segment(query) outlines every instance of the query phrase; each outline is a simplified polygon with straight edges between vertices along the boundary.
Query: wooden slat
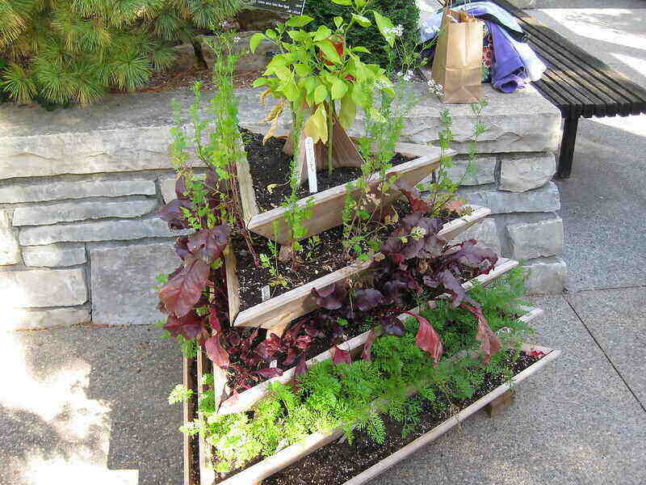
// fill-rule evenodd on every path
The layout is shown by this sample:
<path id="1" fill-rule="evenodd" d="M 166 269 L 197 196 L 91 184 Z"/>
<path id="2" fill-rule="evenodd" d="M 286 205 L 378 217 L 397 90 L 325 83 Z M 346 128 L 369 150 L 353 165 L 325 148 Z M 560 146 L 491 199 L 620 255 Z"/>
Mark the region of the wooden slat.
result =
<path id="1" fill-rule="evenodd" d="M 195 473 L 193 459 L 193 448 L 197 445 L 195 436 L 190 436 L 186 433 L 183 433 L 183 467 L 184 485 L 197 485 L 193 480 Z M 193 372 L 195 365 L 195 360 L 183 357 L 183 384 L 186 389 L 195 389 L 195 383 L 193 377 Z M 186 425 L 195 419 L 195 415 L 197 395 L 183 403 L 183 423 Z"/>

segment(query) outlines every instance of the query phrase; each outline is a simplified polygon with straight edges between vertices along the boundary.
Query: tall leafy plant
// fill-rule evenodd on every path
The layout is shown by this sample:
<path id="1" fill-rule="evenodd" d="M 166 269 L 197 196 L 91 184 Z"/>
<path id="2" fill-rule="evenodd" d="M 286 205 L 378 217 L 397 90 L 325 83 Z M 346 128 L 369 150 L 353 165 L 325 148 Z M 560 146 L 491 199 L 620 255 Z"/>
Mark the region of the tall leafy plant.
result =
<path id="1" fill-rule="evenodd" d="M 262 97 L 272 96 L 280 101 L 264 120 L 274 122 L 267 136 L 272 136 L 277 125 L 278 119 L 287 105 L 293 113 L 305 109 L 308 113 L 303 126 L 303 134 L 326 147 L 328 171 L 332 171 L 334 130 L 337 120 L 343 130 L 349 128 L 355 119 L 358 107 L 370 111 L 375 116 L 380 116 L 371 103 L 373 89 L 392 91 L 390 82 L 383 69 L 377 65 L 364 63 L 359 54 L 368 52 L 365 47 L 348 45 L 347 35 L 358 26 L 364 28 L 372 25 L 371 15 L 384 36 L 389 39 L 388 29 L 392 26 L 391 22 L 377 11 L 370 11 L 370 0 L 331 0 L 337 4 L 350 7 L 349 18 L 335 17 L 332 26 L 322 25 L 312 31 L 304 29 L 314 18 L 304 15 L 290 18 L 287 22 L 265 32 L 255 34 L 250 40 L 250 47 L 253 52 L 263 40 L 269 40 L 277 46 L 280 53 L 273 57 L 262 76 L 254 82 L 254 86 L 266 88 Z"/>

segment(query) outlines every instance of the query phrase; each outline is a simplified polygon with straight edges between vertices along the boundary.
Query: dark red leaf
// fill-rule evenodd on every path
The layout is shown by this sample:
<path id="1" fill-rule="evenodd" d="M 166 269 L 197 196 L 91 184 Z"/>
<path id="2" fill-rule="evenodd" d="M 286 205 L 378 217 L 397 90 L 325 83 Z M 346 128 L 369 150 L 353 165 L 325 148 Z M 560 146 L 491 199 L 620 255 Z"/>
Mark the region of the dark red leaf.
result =
<path id="1" fill-rule="evenodd" d="M 376 335 L 374 330 L 370 330 L 363 348 L 361 359 L 363 360 L 370 361 L 372 360 L 371 352 L 371 348 L 373 344 L 376 339 Z"/>
<path id="2" fill-rule="evenodd" d="M 355 304 L 357 308 L 361 311 L 367 311 L 372 309 L 376 307 L 382 303 L 384 299 L 383 294 L 379 291 L 375 289 L 370 288 L 368 289 L 363 289 L 355 291 Z"/>
<path id="3" fill-rule="evenodd" d="M 481 344 L 480 350 L 483 354 L 483 361 L 485 364 L 489 362 L 490 358 L 501 349 L 501 344 L 499 339 L 489 326 L 487 321 L 480 307 L 463 304 L 462 307 L 466 309 L 476 317 L 478 324 L 476 338 Z"/>
<path id="4" fill-rule="evenodd" d="M 401 191 L 407 199 L 410 205 L 413 212 L 420 212 L 424 213 L 428 212 L 432 209 L 431 205 L 424 200 L 422 198 L 419 191 L 406 180 L 400 177 L 395 184 L 395 187 Z"/>
<path id="5" fill-rule="evenodd" d="M 283 374 L 283 370 L 277 367 L 268 367 L 270 368 L 266 368 L 255 371 L 255 373 L 267 379 L 273 378 L 279 376 Z"/>
<path id="6" fill-rule="evenodd" d="M 335 364 L 345 363 L 346 364 L 351 364 L 352 362 L 350 353 L 336 346 L 331 348 L 332 355 L 332 359 Z"/>
<path id="7" fill-rule="evenodd" d="M 184 175 L 180 175 L 176 180 L 175 188 L 175 192 L 178 200 L 188 200 L 188 197 L 186 193 L 187 189 L 186 190 L 185 177 Z"/>
<path id="8" fill-rule="evenodd" d="M 204 346 L 208 357 L 214 364 L 223 369 L 227 369 L 229 365 L 229 356 L 226 350 L 222 346 L 220 342 L 220 335 L 215 335 L 210 338 L 205 342 Z"/>
<path id="9" fill-rule="evenodd" d="M 211 307 L 209 313 L 209 323 L 212 330 L 217 333 L 221 332 L 222 330 L 221 324 L 218 317 L 217 310 L 215 307 Z"/>
<path id="10" fill-rule="evenodd" d="M 189 236 L 187 244 L 188 250 L 196 257 L 210 264 L 215 260 L 219 258 L 229 241 L 230 229 L 228 225 L 224 224 L 211 229 L 202 229 Z"/>
<path id="11" fill-rule="evenodd" d="M 175 199 L 161 207 L 159 211 L 159 217 L 163 220 L 167 222 L 171 230 L 179 230 L 189 228 L 183 209 L 188 209 L 189 211 L 192 207 L 191 201 L 179 199 Z"/>
<path id="12" fill-rule="evenodd" d="M 298 362 L 295 368 L 294 374 L 295 378 L 306 373 L 308 369 L 306 362 L 307 360 L 305 356 L 302 356 L 298 361 Z"/>
<path id="13" fill-rule="evenodd" d="M 419 328 L 416 337 L 416 343 L 419 348 L 429 354 L 434 361 L 435 364 L 437 364 L 443 352 L 443 346 L 439 336 L 427 319 L 426 319 L 419 315 L 413 315 L 419 323 Z"/>
<path id="14" fill-rule="evenodd" d="M 179 317 L 172 315 L 169 316 L 166 323 L 163 328 L 170 332 L 170 334 L 174 337 L 181 335 L 188 339 L 193 339 L 199 335 L 204 328 L 204 318 L 199 316 L 193 311 L 186 315 Z"/>
<path id="15" fill-rule="evenodd" d="M 167 311 L 179 317 L 186 315 L 195 305 L 200 299 L 203 290 L 207 283 L 210 271 L 210 265 L 207 263 L 188 254 L 184 261 L 184 268 L 170 279 L 162 288 L 159 293 L 160 299 Z"/>
<path id="16" fill-rule="evenodd" d="M 260 357 L 266 361 L 271 362 L 275 354 L 280 351 L 281 347 L 281 340 L 277 335 L 272 333 L 270 336 L 260 343 L 256 348 L 256 352 Z"/>

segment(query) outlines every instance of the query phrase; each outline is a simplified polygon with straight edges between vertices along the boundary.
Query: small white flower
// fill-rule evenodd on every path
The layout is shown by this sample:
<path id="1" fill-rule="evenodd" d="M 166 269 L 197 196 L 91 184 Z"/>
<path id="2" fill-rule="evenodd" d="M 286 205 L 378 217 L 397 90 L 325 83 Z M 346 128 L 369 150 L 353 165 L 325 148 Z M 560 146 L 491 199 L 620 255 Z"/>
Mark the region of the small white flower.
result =
<path id="1" fill-rule="evenodd" d="M 402 71 L 398 71 L 396 74 L 397 77 L 402 77 L 404 75 Z"/>
<path id="2" fill-rule="evenodd" d="M 443 86 L 440 84 L 431 79 L 432 80 L 429 80 L 427 84 L 431 93 L 436 95 L 439 96 L 443 95 Z"/>
<path id="3" fill-rule="evenodd" d="M 400 24 L 395 27 L 389 27 L 384 29 L 385 34 L 388 35 L 393 35 L 397 37 L 401 37 L 403 34 L 403 25 Z"/>
<path id="4" fill-rule="evenodd" d="M 236 43 L 237 43 L 241 41 L 241 37 L 239 36 L 235 36 L 233 40 L 235 44 Z"/>
<path id="5" fill-rule="evenodd" d="M 414 75 L 414 74 L 412 70 L 407 70 L 405 74 L 403 75 L 403 79 L 406 81 L 410 81 L 413 79 Z"/>

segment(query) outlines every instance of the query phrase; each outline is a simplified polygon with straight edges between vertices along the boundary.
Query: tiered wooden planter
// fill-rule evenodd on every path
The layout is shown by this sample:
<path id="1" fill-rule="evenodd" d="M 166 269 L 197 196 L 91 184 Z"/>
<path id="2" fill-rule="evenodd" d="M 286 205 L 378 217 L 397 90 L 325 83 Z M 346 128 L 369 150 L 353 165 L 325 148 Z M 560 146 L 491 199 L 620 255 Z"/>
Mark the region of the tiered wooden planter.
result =
<path id="1" fill-rule="evenodd" d="M 279 334 L 295 319 L 317 309 L 311 289 L 319 289 L 350 279 L 356 280 L 368 269 L 372 261 L 354 263 L 292 290 L 241 311 L 239 289 L 234 252 L 229 248 L 225 255 L 230 316 L 233 325 L 259 327 Z M 226 373 L 215 366 L 200 352 L 196 361 L 184 361 L 185 384 L 199 396 L 204 392 L 202 375 L 212 373 L 214 377 L 213 388 L 219 415 L 248 411 L 266 395 L 270 384 L 276 382 L 287 384 L 294 379 L 294 369 L 287 370 L 281 376 L 266 381 L 233 397 L 227 394 Z M 259 483 L 319 448 L 339 438 L 342 434 L 340 428 L 323 433 L 315 433 L 303 440 L 239 472 L 220 483 L 247 485 Z M 289 243 L 284 208 L 278 208 L 264 212 L 259 211 L 256 201 L 248 162 L 244 158 L 238 164 L 238 176 L 245 221 L 251 231 L 282 244 Z M 347 483 L 362 483 L 403 458 L 422 445 L 434 439 L 468 416 L 505 393 L 512 383 L 506 383 L 383 461 L 363 472 Z M 314 215 L 306 224 L 308 237 L 340 225 L 346 189 L 344 184 L 302 199 L 299 203 L 306 204 L 308 199 L 312 198 Z M 414 186 L 425 178 L 439 165 L 440 149 L 433 147 L 404 144 L 398 146 L 398 151 L 413 160 L 393 167 L 387 175 L 395 174 Z M 209 463 L 212 455 L 210 447 L 201 435 L 185 439 L 185 484 L 212 485 L 215 481 L 215 473 Z M 444 225 L 439 234 L 448 240 L 453 240 L 463 231 L 490 214 L 490 209 L 472 206 L 468 208 L 464 215 Z M 477 283 L 487 284 L 517 265 L 515 261 L 501 259 L 492 271 L 463 284 L 468 291 Z M 514 377 L 513 382 L 519 382 L 557 356 L 559 352 L 543 349 L 548 355 Z M 368 336 L 366 332 L 339 345 L 356 357 L 362 350 Z M 196 417 L 196 400 L 185 404 L 184 419 L 188 422 Z M 329 349 L 307 361 L 307 366 L 333 358 Z M 531 310 L 520 319 L 528 321 L 540 314 L 540 310 Z M 376 185 L 380 180 L 379 174 L 373 174 L 369 182 Z M 389 205 L 395 199 L 384 202 Z"/>

